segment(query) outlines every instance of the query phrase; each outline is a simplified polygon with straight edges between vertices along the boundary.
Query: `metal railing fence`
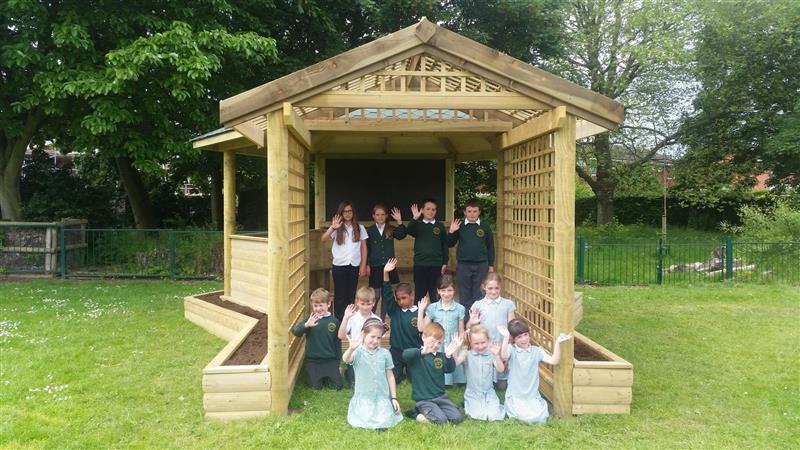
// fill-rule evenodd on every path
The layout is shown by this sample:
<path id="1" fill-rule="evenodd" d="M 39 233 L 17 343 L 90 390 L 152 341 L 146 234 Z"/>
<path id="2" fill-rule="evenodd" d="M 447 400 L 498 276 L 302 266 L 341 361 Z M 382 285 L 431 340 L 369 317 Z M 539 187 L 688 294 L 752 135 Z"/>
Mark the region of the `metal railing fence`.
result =
<path id="1" fill-rule="evenodd" d="M 221 278 L 223 274 L 223 234 L 218 231 L 155 229 L 93 229 L 66 224 L 0 224 L 0 274 L 39 274 L 75 278 L 123 277 L 128 278 L 207 279 Z M 575 248 L 575 281 L 579 284 L 614 285 L 642 285 L 733 280 L 745 282 L 786 281 L 800 284 L 800 242 L 778 242 L 737 240 L 730 236 L 717 239 L 666 241 L 657 239 L 619 239 L 609 240 L 577 236 Z"/>

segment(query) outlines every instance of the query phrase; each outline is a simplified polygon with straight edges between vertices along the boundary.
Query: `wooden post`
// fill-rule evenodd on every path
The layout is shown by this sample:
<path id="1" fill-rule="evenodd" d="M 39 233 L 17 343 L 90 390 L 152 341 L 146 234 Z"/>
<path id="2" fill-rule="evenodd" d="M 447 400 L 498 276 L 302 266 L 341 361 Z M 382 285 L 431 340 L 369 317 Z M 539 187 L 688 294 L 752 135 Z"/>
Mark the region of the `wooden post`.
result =
<path id="1" fill-rule="evenodd" d="M 555 216 L 554 231 L 555 243 L 553 265 L 554 317 L 553 346 L 559 333 L 573 333 L 574 271 L 574 229 L 575 163 L 576 158 L 575 151 L 576 121 L 575 116 L 568 114 L 563 125 L 554 134 L 555 161 L 554 176 Z M 574 339 L 561 344 L 561 361 L 554 369 L 554 396 L 553 403 L 555 414 L 560 417 L 572 416 Z"/>
<path id="2" fill-rule="evenodd" d="M 325 190 L 326 176 L 326 159 L 323 155 L 316 154 L 315 177 L 315 221 L 314 228 L 317 229 L 323 228 L 327 219 L 326 214 Z"/>
<path id="3" fill-rule="evenodd" d="M 456 207 L 455 202 L 455 191 L 454 182 L 455 160 L 453 155 L 445 160 L 445 212 L 444 217 L 448 227 L 454 218 L 454 212 Z"/>
<path id="4" fill-rule="evenodd" d="M 503 270 L 503 250 L 504 228 L 505 209 L 504 205 L 505 197 L 504 193 L 505 189 L 504 177 L 505 175 L 505 169 L 504 152 L 501 150 L 497 159 L 496 166 L 497 187 L 496 192 L 496 226 L 494 242 L 495 242 L 495 260 L 494 267 L 496 271 L 502 274 Z"/>
<path id="5" fill-rule="evenodd" d="M 285 126 L 282 110 L 267 113 L 267 126 L 268 210 L 268 263 L 269 271 L 267 311 L 268 317 L 268 345 L 267 364 L 272 382 L 270 411 L 273 416 L 286 415 L 288 411 L 289 393 L 288 364 L 288 296 L 289 224 L 289 173 L 288 132 Z"/>
<path id="6" fill-rule="evenodd" d="M 224 262 L 224 296 L 231 296 L 231 262 L 232 256 L 231 235 L 235 233 L 236 219 L 236 153 L 232 150 L 226 150 L 223 154 L 223 216 Z"/>

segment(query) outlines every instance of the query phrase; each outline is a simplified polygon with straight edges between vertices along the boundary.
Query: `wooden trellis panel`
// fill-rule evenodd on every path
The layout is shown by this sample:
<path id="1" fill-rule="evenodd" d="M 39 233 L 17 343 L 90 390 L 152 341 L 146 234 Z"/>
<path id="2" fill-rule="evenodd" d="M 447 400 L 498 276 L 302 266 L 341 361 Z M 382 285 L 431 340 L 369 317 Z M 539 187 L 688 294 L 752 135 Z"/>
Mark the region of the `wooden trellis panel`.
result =
<path id="1" fill-rule="evenodd" d="M 504 294 L 516 302 L 518 316 L 527 320 L 531 328 L 531 336 L 539 345 L 552 352 L 555 337 L 562 332 L 571 332 L 573 310 L 574 204 L 575 118 L 567 115 L 564 107 L 559 107 L 504 134 L 501 139 L 503 149 L 502 153 L 498 196 L 499 202 L 500 269 L 504 277 Z M 542 392 L 552 401 L 557 414 L 566 416 L 572 412 L 572 382 L 571 378 L 573 347 L 571 341 L 561 345 L 562 357 L 560 364 L 555 371 L 549 366 L 541 366 Z"/>
<path id="2" fill-rule="evenodd" d="M 503 158 L 505 172 L 503 204 L 501 209 L 504 236 L 503 245 L 504 292 L 517 301 L 517 314 L 530 321 L 532 338 L 548 351 L 552 351 L 553 327 L 553 302 L 554 212 L 554 143 L 553 132 L 530 141 L 512 147 L 504 151 Z"/>

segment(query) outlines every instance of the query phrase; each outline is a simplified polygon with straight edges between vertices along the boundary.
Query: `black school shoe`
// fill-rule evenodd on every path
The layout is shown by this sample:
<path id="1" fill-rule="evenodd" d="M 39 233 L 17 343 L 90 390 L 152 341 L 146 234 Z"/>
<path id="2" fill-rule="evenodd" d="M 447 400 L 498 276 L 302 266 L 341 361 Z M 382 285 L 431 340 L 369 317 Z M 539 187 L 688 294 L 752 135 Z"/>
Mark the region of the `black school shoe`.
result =
<path id="1" fill-rule="evenodd" d="M 412 407 L 411 409 L 405 411 L 404 414 L 406 417 L 412 419 L 416 419 L 416 418 L 419 413 L 418 409 L 416 407 Z"/>

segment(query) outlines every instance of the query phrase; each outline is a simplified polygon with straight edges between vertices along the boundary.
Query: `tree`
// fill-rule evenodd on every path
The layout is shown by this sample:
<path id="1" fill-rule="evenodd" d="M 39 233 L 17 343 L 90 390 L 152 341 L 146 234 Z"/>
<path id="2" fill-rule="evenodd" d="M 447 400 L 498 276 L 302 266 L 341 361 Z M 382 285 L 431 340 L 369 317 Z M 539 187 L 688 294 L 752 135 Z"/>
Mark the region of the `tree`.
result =
<path id="1" fill-rule="evenodd" d="M 549 63 L 550 69 L 581 85 L 624 104 L 626 108 L 626 123 L 616 132 L 600 134 L 578 144 L 577 174 L 588 183 L 597 198 L 597 224 L 610 223 L 614 218 L 613 199 L 620 179 L 636 171 L 660 151 L 665 151 L 677 142 L 679 120 L 688 108 L 692 93 L 691 80 L 685 66 L 688 61 L 690 39 L 693 28 L 693 14 L 682 0 L 571 0 L 567 24 L 568 38 L 564 57 Z"/>
<path id="2" fill-rule="evenodd" d="M 154 1 L 146 5 L 105 0 L 95 1 L 90 9 L 80 2 L 53 2 L 46 4 L 31 0 L 0 3 L 1 30 L 0 53 L 2 57 L 0 98 L 0 207 L 4 219 L 21 219 L 19 180 L 25 150 L 33 142 L 53 141 L 59 147 L 100 153 L 115 160 L 139 226 L 152 226 L 138 169 L 156 170 L 159 157 L 167 153 L 185 151 L 187 138 L 214 122 L 216 105 L 208 100 L 220 95 L 222 85 L 213 85 L 212 75 L 225 67 L 235 73 L 249 73 L 275 59 L 275 41 L 250 32 L 231 34 L 227 30 L 240 12 L 225 1 L 207 0 L 187 2 Z"/>
<path id="3" fill-rule="evenodd" d="M 699 33 L 695 61 L 695 75 L 701 86 L 695 103 L 696 115 L 686 122 L 684 142 L 688 148 L 686 156 L 677 167 L 676 175 L 680 183 L 679 189 L 683 202 L 712 206 L 727 196 L 747 193 L 755 183 L 754 175 L 770 171 L 770 183 L 779 188 L 797 183 L 800 175 L 800 117 L 798 112 L 800 101 L 800 3 L 790 0 L 771 1 L 723 2 L 701 3 L 702 28 Z"/>

